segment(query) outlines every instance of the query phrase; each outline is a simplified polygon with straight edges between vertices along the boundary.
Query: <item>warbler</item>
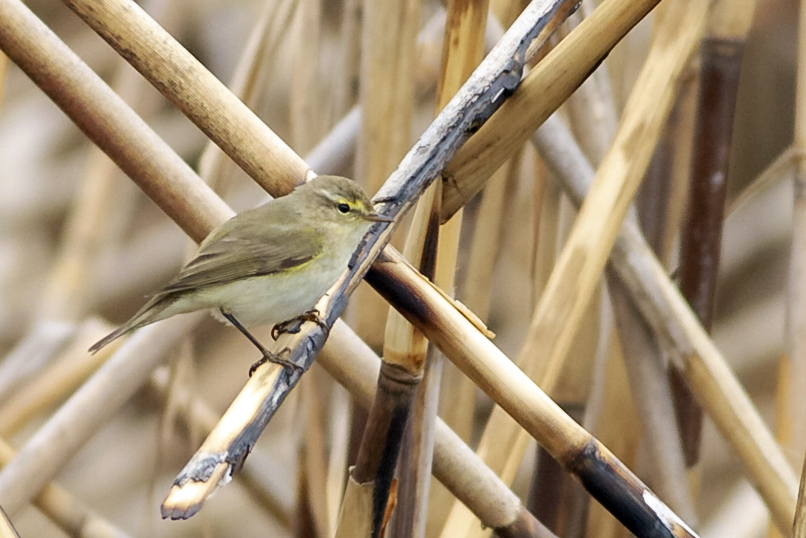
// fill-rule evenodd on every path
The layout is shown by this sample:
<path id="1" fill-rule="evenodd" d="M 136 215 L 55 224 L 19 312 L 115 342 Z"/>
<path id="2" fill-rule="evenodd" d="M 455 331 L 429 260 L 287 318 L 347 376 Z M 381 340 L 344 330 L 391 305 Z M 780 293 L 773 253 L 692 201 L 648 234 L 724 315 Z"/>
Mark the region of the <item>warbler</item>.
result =
<path id="1" fill-rule="evenodd" d="M 258 365 L 267 361 L 297 368 L 294 364 L 268 351 L 245 327 L 274 324 L 273 335 L 297 318 L 321 323 L 313 307 L 344 271 L 360 241 L 374 222 L 391 222 L 389 218 L 377 215 L 366 193 L 351 179 L 335 176 L 320 176 L 294 189 L 292 193 L 236 215 L 211 232 L 201 244 L 195 256 L 128 321 L 92 346 L 89 352 L 95 352 L 121 336 L 141 327 L 178 314 L 209 309 L 220 321 L 234 325 L 261 351 L 263 358 L 251 368 L 250 375 Z"/>

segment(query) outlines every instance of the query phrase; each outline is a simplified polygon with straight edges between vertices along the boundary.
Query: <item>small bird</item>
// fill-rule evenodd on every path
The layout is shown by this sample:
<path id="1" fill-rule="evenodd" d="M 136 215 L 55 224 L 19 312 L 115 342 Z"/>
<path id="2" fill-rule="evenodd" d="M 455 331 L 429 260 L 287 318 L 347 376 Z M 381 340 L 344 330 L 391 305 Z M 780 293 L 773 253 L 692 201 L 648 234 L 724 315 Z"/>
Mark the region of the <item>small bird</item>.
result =
<path id="1" fill-rule="evenodd" d="M 366 193 L 351 179 L 335 176 L 320 176 L 294 189 L 292 193 L 236 215 L 211 232 L 200 245 L 195 257 L 180 270 L 176 277 L 158 292 L 128 321 L 91 347 L 89 351 L 94 353 L 121 336 L 141 327 L 179 314 L 208 309 L 219 321 L 232 323 L 263 353 L 263 358 L 250 369 L 250 375 L 259 364 L 268 361 L 295 368 L 300 367 L 268 351 L 245 327 L 275 324 L 273 335 L 296 319 L 321 322 L 313 307 L 344 271 L 360 241 L 374 222 L 392 222 L 389 218 L 377 215 Z"/>

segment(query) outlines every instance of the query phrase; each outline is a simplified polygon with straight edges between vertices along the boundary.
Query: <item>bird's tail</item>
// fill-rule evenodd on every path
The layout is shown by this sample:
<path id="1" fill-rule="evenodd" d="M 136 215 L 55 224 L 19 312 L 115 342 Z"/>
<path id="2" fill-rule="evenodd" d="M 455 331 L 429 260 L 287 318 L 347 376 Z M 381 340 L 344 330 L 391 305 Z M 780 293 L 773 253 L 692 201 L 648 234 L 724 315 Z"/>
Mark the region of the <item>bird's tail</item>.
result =
<path id="1" fill-rule="evenodd" d="M 149 301 L 128 321 L 94 344 L 89 349 L 89 353 L 95 353 L 113 341 L 126 334 L 139 328 L 168 317 L 165 315 L 160 316 L 166 308 L 175 302 L 176 298 L 170 295 L 156 295 Z"/>

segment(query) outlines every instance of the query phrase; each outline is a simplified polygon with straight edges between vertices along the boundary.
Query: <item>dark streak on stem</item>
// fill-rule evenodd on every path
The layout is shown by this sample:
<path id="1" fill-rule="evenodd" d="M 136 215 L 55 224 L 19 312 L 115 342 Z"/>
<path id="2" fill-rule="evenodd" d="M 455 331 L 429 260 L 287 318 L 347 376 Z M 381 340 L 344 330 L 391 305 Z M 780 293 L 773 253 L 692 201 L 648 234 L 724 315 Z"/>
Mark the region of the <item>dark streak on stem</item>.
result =
<path id="1" fill-rule="evenodd" d="M 565 468 L 576 476 L 582 484 L 608 511 L 617 516 L 626 527 L 637 536 L 665 537 L 672 538 L 678 535 L 667 521 L 658 514 L 656 510 L 648 505 L 645 500 L 645 492 L 655 497 L 631 471 L 612 455 L 603 453 L 597 440 L 592 440 L 584 449 L 565 463 Z"/>
<path id="2" fill-rule="evenodd" d="M 686 216 L 681 233 L 680 267 L 679 276 L 681 293 L 689 303 L 705 329 L 710 332 L 712 321 L 720 252 L 730 151 L 744 40 L 705 38 L 701 46 L 701 78 L 696 126 L 694 135 L 689 196 Z M 686 463 L 690 468 L 699 461 L 703 413 L 680 373 L 672 369 L 669 374 Z"/>

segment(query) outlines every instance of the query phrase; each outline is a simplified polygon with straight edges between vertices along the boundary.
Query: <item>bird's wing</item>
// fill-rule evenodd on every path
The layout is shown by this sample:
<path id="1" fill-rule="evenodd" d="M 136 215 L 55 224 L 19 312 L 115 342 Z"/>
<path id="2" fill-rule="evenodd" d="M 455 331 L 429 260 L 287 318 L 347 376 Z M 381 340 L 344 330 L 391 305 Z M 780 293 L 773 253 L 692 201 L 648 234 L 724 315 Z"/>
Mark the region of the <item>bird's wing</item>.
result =
<path id="1" fill-rule="evenodd" d="M 243 278 L 270 274 L 305 264 L 317 256 L 322 250 L 322 241 L 319 234 L 310 228 L 301 228 L 282 224 L 260 238 L 247 237 L 236 227 L 226 225 L 213 236 L 203 242 L 198 253 L 158 295 L 226 283 Z"/>

